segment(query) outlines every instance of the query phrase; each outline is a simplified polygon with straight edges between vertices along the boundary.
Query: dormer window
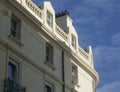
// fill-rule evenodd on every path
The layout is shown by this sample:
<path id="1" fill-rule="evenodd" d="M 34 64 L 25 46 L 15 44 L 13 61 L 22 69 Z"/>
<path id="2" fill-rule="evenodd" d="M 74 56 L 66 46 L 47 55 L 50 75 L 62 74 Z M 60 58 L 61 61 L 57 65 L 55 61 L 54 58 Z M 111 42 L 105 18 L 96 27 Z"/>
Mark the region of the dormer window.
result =
<path id="1" fill-rule="evenodd" d="M 47 23 L 51 28 L 53 25 L 53 18 L 52 14 L 48 11 L 47 12 Z"/>
<path id="2" fill-rule="evenodd" d="M 76 48 L 76 37 L 73 35 L 71 35 L 71 43 L 72 47 Z"/>

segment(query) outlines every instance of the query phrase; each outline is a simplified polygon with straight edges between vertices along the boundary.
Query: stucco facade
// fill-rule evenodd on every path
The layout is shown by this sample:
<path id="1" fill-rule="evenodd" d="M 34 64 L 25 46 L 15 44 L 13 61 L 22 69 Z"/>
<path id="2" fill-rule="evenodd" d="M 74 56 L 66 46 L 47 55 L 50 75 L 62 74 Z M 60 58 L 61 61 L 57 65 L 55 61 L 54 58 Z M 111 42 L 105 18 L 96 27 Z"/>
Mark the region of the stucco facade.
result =
<path id="1" fill-rule="evenodd" d="M 99 80 L 98 74 L 94 69 L 94 65 L 92 51 L 91 46 L 88 46 L 86 50 L 83 50 L 79 45 L 77 32 L 72 24 L 72 20 L 69 16 L 68 10 L 57 14 L 56 14 L 50 2 L 46 1 L 42 3 L 39 7 L 34 4 L 31 0 L 0 0 L 0 92 L 94 92 Z M 13 85 L 13 84 L 18 86 L 12 86 L 10 89 L 9 85 Z M 13 89 L 16 88 L 16 91 Z"/>

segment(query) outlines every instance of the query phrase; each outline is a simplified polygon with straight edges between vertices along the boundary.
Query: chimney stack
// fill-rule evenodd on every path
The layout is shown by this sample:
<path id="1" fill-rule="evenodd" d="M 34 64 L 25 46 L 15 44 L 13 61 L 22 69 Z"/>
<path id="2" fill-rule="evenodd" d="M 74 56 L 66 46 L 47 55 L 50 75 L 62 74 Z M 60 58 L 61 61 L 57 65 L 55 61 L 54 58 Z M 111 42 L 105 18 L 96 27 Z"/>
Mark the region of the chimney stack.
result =
<path id="1" fill-rule="evenodd" d="M 59 12 L 56 14 L 56 18 L 67 15 L 69 15 L 69 14 L 68 10 L 63 11 Z"/>

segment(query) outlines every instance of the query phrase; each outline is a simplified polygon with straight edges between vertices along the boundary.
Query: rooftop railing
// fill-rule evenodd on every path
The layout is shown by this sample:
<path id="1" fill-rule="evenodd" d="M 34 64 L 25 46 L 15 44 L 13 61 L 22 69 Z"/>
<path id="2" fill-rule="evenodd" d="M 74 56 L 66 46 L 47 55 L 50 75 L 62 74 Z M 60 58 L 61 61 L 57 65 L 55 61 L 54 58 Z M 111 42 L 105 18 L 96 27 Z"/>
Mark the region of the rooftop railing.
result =
<path id="1" fill-rule="evenodd" d="M 89 60 L 89 55 L 80 47 L 78 48 L 79 54 L 81 54 L 85 59 Z"/>
<path id="2" fill-rule="evenodd" d="M 28 8 L 29 8 L 36 14 L 41 18 L 42 18 L 42 12 L 40 8 L 31 1 L 30 0 L 26 0 L 26 4 Z"/>
<path id="3" fill-rule="evenodd" d="M 57 24 L 56 27 L 56 31 L 64 40 L 68 42 L 68 35 L 62 30 L 64 29 L 61 29 Z"/>

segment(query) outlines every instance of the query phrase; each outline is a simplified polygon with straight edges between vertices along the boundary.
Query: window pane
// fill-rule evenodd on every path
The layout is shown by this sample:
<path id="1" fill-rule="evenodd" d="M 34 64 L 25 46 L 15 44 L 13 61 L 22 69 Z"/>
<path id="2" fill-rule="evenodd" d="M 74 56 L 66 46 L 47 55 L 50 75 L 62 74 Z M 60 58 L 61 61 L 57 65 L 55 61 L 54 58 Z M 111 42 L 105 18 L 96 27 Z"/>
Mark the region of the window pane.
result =
<path id="1" fill-rule="evenodd" d="M 78 73 L 77 66 L 73 64 L 72 65 L 72 79 L 74 82 L 75 83 L 79 82 L 78 81 Z"/>
<path id="2" fill-rule="evenodd" d="M 11 35 L 15 37 L 16 35 L 17 22 L 12 18 L 11 21 Z"/>
<path id="3" fill-rule="evenodd" d="M 47 82 L 46 81 L 45 88 L 45 92 L 54 92 L 54 86 L 51 84 Z"/>
<path id="4" fill-rule="evenodd" d="M 16 31 L 17 23 L 12 17 L 11 22 L 11 29 L 15 31 Z"/>
<path id="5" fill-rule="evenodd" d="M 21 22 L 18 18 L 13 15 L 12 14 L 11 23 L 11 32 L 10 33 L 11 35 L 19 40 L 20 40 L 20 35 L 21 31 L 20 33 L 21 29 Z"/>
<path id="6" fill-rule="evenodd" d="M 19 65 L 13 58 L 9 57 L 8 68 L 8 78 L 16 82 L 18 82 L 19 76 Z"/>
<path id="7" fill-rule="evenodd" d="M 51 64 L 53 64 L 53 46 L 52 46 L 48 43 L 46 43 L 46 61 L 50 63 Z"/>
<path id="8" fill-rule="evenodd" d="M 46 61 L 49 61 L 50 49 L 47 45 L 46 48 Z"/>
<path id="9" fill-rule="evenodd" d="M 9 63 L 8 70 L 8 78 L 12 79 L 12 67 Z"/>
<path id="10" fill-rule="evenodd" d="M 46 85 L 46 92 L 52 92 L 52 88 L 50 86 Z"/>
<path id="11" fill-rule="evenodd" d="M 76 40 L 75 36 L 72 35 L 71 40 L 71 44 L 75 49 L 76 47 Z"/>
<path id="12" fill-rule="evenodd" d="M 52 26 L 52 16 L 48 11 L 47 13 L 47 23 L 51 28 Z"/>
<path id="13" fill-rule="evenodd" d="M 17 75 L 16 77 L 17 73 L 17 70 L 15 65 L 9 62 L 8 69 L 8 78 L 12 79 L 12 80 L 16 81 L 17 77 L 16 79 Z"/>

